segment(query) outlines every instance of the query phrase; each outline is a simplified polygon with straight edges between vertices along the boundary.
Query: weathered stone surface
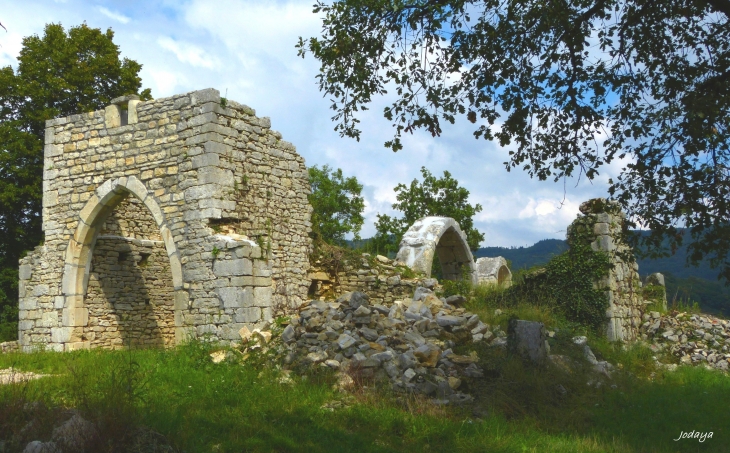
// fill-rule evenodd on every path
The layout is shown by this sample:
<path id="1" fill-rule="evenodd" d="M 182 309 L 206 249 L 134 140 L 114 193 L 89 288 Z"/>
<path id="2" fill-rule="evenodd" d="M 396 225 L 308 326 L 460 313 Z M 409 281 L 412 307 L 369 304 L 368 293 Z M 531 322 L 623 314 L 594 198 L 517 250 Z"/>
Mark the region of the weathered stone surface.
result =
<path id="1" fill-rule="evenodd" d="M 511 286 L 512 278 L 512 274 L 505 258 L 500 256 L 498 257 L 482 257 L 477 259 L 475 265 L 477 282 L 484 284 L 496 284 L 505 287 Z"/>
<path id="2" fill-rule="evenodd" d="M 430 276 L 433 259 L 438 255 L 441 265 L 444 279 L 451 280 L 460 280 L 466 272 L 472 283 L 476 284 L 475 264 L 465 236 L 457 222 L 452 218 L 431 216 L 422 218 L 415 222 L 403 236 L 395 262 L 409 267 L 415 271 Z"/>
<path id="3" fill-rule="evenodd" d="M 609 308 L 607 312 L 606 335 L 610 341 L 632 341 L 638 338 L 638 326 L 645 304 L 643 299 L 637 264 L 633 258 L 632 250 L 623 240 L 622 232 L 625 216 L 617 202 L 600 198 L 586 201 L 579 206 L 581 214 L 569 227 L 567 236 L 569 245 L 576 240 L 582 240 L 594 250 L 608 254 L 612 267 L 606 277 L 594 283 L 594 287 L 605 292 L 609 301 Z"/>
<path id="4" fill-rule="evenodd" d="M 518 354 L 538 364 L 543 363 L 549 353 L 549 347 L 547 343 L 547 336 L 543 323 L 513 319 L 509 321 L 508 334 L 508 347 L 511 352 Z"/>
<path id="5" fill-rule="evenodd" d="M 232 101 L 222 109 L 218 91 L 210 89 L 148 101 L 129 98 L 115 100 L 127 106 L 126 118 L 115 103 L 100 111 L 51 120 L 46 123 L 43 208 L 44 243 L 20 261 L 20 289 L 22 310 L 18 338 L 25 352 L 41 345 L 56 350 L 90 347 L 120 348 L 130 341 L 148 346 L 170 346 L 190 335 L 206 335 L 219 340 L 232 340 L 243 322 L 259 328 L 276 314 L 288 314 L 304 301 L 311 282 L 307 275 L 311 207 L 308 202 L 309 184 L 303 159 L 297 153 L 248 108 Z M 81 331 L 69 335 L 68 326 Z"/>

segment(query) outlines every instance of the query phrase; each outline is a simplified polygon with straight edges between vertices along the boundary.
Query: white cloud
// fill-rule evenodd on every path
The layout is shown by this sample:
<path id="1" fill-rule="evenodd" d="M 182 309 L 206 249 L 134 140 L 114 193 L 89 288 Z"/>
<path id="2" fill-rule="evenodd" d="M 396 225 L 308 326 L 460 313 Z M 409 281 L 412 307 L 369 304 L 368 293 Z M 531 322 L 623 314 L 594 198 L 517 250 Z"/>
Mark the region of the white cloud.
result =
<path id="1" fill-rule="evenodd" d="M 176 41 L 169 37 L 164 36 L 159 38 L 157 42 L 164 49 L 170 51 L 175 54 L 179 61 L 198 67 L 212 69 L 218 66 L 218 60 L 208 54 L 201 48 L 195 45 Z"/>
<path id="2" fill-rule="evenodd" d="M 372 236 L 377 213 L 396 215 L 391 206 L 395 201 L 394 185 L 421 178 L 420 169 L 423 165 L 439 178 L 446 169 L 470 192 L 470 203 L 480 203 L 484 210 L 475 217 L 475 226 L 486 235 L 484 245 L 528 245 L 547 237 L 563 238 L 566 226 L 576 217 L 578 203 L 592 197 L 606 196 L 607 178 L 615 175 L 626 162 L 616 161 L 603 169 L 592 185 L 583 178 L 576 187 L 576 179 L 568 179 L 567 184 L 535 181 L 518 168 L 508 173 L 503 166 L 508 150 L 488 141 L 473 139 L 474 125 L 459 117 L 455 125 L 445 125 L 442 137 L 434 138 L 422 130 L 403 137 L 404 150 L 395 153 L 383 147 L 383 142 L 392 138 L 393 128 L 381 113 L 393 98 L 375 98 L 369 110 L 359 116 L 363 132 L 361 141 L 339 137 L 333 129 L 329 98 L 323 98 L 316 85 L 319 63 L 310 55 L 302 60 L 294 47 L 299 37 L 319 36 L 322 19 L 311 12 L 312 0 L 268 1 L 221 0 L 216 2 L 201 0 L 125 3 L 124 15 L 106 10 L 127 19 L 126 25 L 115 30 L 115 40 L 124 56 L 142 63 L 143 86 L 152 88 L 153 96 L 160 97 L 210 87 L 220 89 L 222 96 L 228 88 L 228 98 L 252 106 L 259 116 L 270 116 L 275 129 L 296 146 L 308 165 L 329 165 L 357 178 L 364 187 L 366 221 L 361 236 Z M 0 65 L 15 64 L 23 36 L 42 34 L 45 23 L 61 21 L 67 28 L 87 20 L 90 26 L 104 28 L 109 24 L 102 10 L 88 18 L 88 11 L 98 7 L 90 0 L 69 0 L 63 5 L 41 0 L 26 0 L 22 5 L 11 2 L 3 14 L 3 23 L 14 25 L 8 34 L 0 32 Z M 558 208 L 565 197 L 565 206 Z"/>
<path id="3" fill-rule="evenodd" d="M 119 22 L 123 24 L 126 24 L 130 22 L 130 18 L 118 12 L 112 11 L 105 7 L 97 6 L 96 10 L 105 16 L 111 19 Z"/>

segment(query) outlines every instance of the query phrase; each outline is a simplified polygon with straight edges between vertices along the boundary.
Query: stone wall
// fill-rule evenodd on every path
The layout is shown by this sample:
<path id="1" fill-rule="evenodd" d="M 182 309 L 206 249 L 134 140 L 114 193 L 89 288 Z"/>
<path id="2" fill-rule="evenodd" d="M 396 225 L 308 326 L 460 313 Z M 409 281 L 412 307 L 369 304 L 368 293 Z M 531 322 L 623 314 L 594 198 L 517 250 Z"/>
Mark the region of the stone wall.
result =
<path id="1" fill-rule="evenodd" d="M 172 344 L 190 336 L 208 335 L 221 340 L 236 340 L 239 327 L 256 325 L 272 317 L 275 310 L 285 311 L 304 302 L 310 283 L 307 277 L 311 208 L 306 199 L 309 189 L 306 167 L 292 145 L 271 129 L 269 118 L 257 118 L 253 109 L 231 101 L 222 104 L 218 90 L 207 89 L 147 102 L 130 97 L 116 99 L 107 109 L 47 121 L 43 185 L 43 217 L 44 243 L 20 261 L 20 307 L 19 340 L 24 351 L 40 345 L 61 351 L 94 346 L 116 347 L 127 338 L 136 338 L 143 344 Z M 129 109 L 126 118 L 120 114 L 124 105 Z"/>
<path id="2" fill-rule="evenodd" d="M 581 215 L 569 226 L 567 242 L 571 243 L 571 233 L 579 229 L 586 235 L 575 235 L 582 240 L 587 240 L 594 251 L 601 251 L 608 254 L 612 268 L 606 277 L 595 283 L 596 287 L 604 290 L 609 300 L 609 307 L 606 314 L 607 319 L 606 336 L 611 341 L 632 341 L 638 338 L 641 319 L 646 303 L 643 299 L 637 264 L 630 247 L 622 240 L 625 226 L 625 216 L 617 202 L 600 198 L 586 201 L 580 205 Z"/>
<path id="3" fill-rule="evenodd" d="M 426 286 L 432 288 L 438 283 L 435 279 L 418 277 L 407 278 L 402 275 L 412 275 L 412 271 L 404 266 L 394 264 L 392 260 L 380 255 L 374 257 L 364 252 L 360 258 L 352 258 L 337 266 L 315 265 L 310 271 L 309 277 L 312 281 L 309 296 L 314 299 L 322 300 L 335 299 L 348 292 L 358 291 L 368 295 L 371 304 L 391 304 L 396 301 L 412 297 L 417 286 Z"/>

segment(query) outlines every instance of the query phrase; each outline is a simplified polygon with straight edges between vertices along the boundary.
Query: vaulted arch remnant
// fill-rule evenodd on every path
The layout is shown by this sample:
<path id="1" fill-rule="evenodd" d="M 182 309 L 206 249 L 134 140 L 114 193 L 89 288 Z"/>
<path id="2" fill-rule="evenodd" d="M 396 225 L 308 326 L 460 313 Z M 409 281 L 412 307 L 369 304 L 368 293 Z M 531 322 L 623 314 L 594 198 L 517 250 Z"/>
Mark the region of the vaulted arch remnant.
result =
<path id="1" fill-rule="evenodd" d="M 505 287 L 511 286 L 512 279 L 512 275 L 505 258 L 500 256 L 498 257 L 484 257 L 476 259 L 476 272 L 478 283 L 495 284 Z"/>
<path id="2" fill-rule="evenodd" d="M 453 218 L 445 217 L 429 216 L 420 219 L 414 223 L 404 235 L 396 259 L 396 263 L 408 266 L 415 271 L 430 276 L 434 256 L 438 256 L 445 280 L 460 280 L 467 272 L 472 282 L 476 283 L 475 263 L 467 242 L 466 237 L 459 225 Z"/>

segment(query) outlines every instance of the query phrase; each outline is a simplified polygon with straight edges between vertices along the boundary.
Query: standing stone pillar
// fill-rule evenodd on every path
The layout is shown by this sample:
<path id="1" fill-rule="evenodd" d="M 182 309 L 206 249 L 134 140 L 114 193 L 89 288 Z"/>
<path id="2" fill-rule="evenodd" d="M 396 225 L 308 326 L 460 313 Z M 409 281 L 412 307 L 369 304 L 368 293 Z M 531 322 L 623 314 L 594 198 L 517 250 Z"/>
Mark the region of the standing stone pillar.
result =
<path id="1" fill-rule="evenodd" d="M 586 228 L 591 247 L 595 251 L 605 252 L 608 256 L 612 267 L 604 278 L 594 283 L 595 287 L 604 290 L 610 303 L 607 311 L 606 336 L 611 341 L 632 341 L 637 338 L 644 304 L 641 295 L 641 284 L 638 272 L 638 267 L 631 248 L 624 240 L 623 232 L 625 223 L 625 216 L 618 203 L 601 198 L 587 200 L 579 206 L 581 214 L 569 227 L 569 231 L 575 228 Z M 568 234 L 569 246 L 571 240 Z"/>

